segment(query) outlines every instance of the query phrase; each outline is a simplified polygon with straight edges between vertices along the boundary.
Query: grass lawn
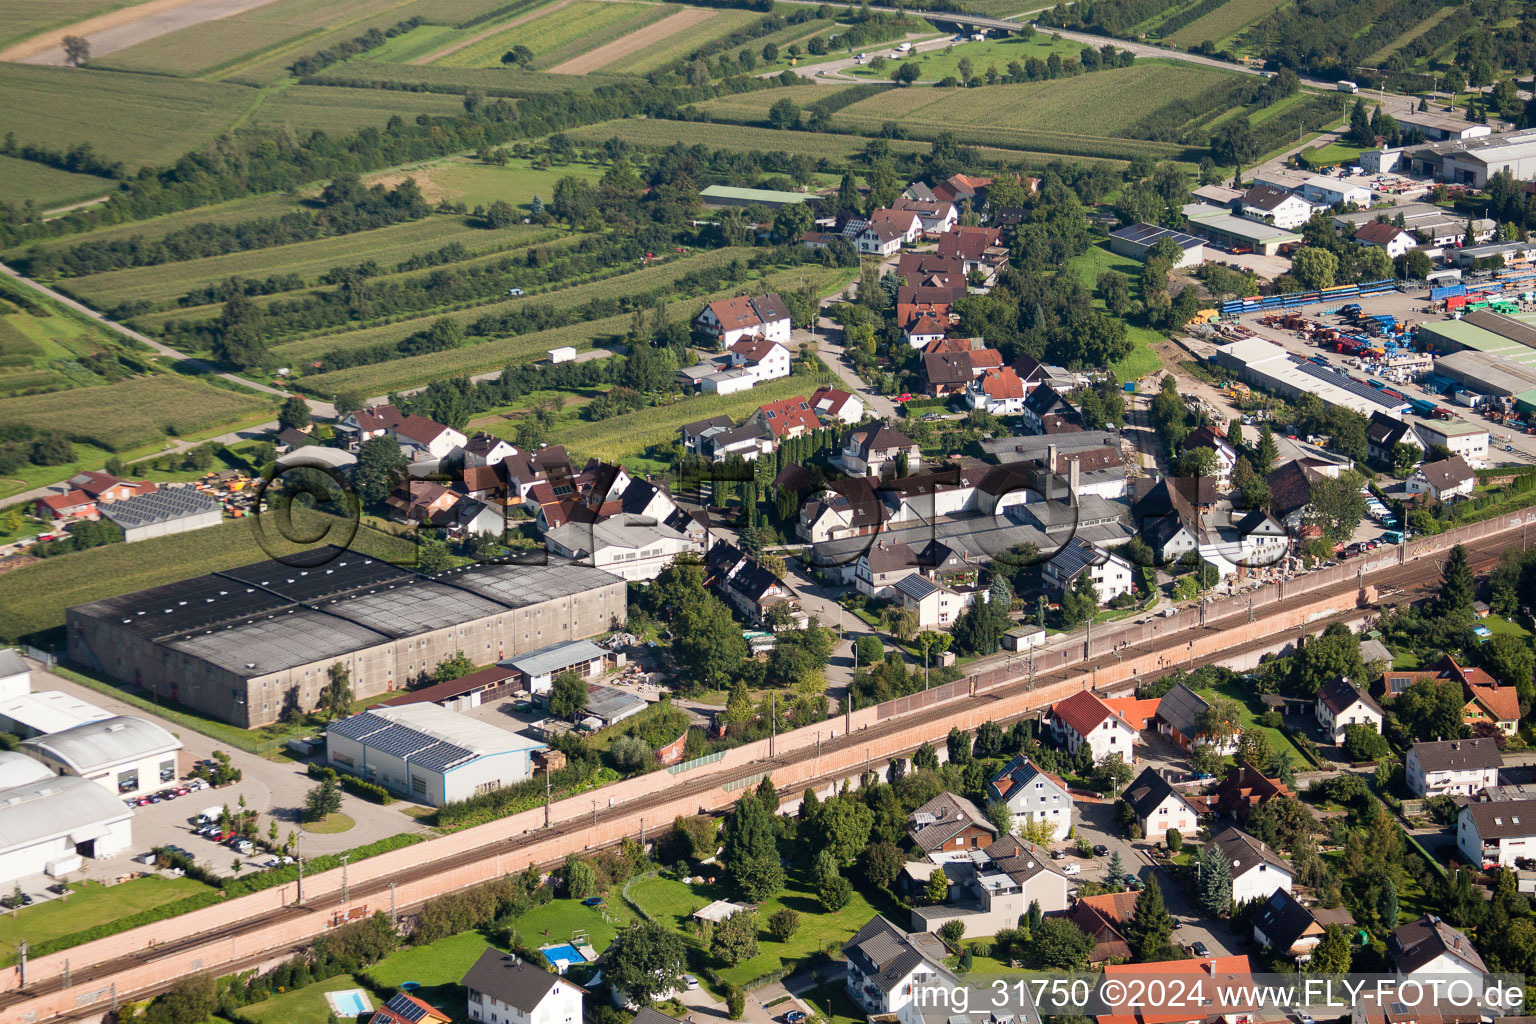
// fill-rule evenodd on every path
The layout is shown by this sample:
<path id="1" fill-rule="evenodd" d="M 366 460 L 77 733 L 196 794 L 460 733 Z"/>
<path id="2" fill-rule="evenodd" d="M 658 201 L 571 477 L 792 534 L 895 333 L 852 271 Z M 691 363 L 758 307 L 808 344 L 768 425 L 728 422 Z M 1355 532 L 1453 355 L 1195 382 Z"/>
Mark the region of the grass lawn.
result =
<path id="1" fill-rule="evenodd" d="M 261 1024 L 331 1024 L 335 1019 L 325 998 L 326 993 L 362 986 L 349 974 L 343 974 L 322 982 L 276 995 L 269 999 L 243 1008 L 241 1012 L 243 1017 Z M 375 1009 L 380 1005 L 378 999 L 371 995 L 370 1000 Z"/>
<path id="2" fill-rule="evenodd" d="M 824 1017 L 829 1024 L 863 1024 L 867 1019 L 867 1015 L 853 1001 L 848 995 L 844 984 L 840 981 L 825 983 L 805 993 L 802 1000 L 811 1005 Z M 980 963 L 982 958 L 977 958 L 975 962 Z"/>
<path id="3" fill-rule="evenodd" d="M 1255 698 L 1237 682 L 1199 692 L 1208 699 L 1214 694 L 1232 699 L 1239 705 L 1241 728 L 1245 731 L 1257 730 L 1265 733 L 1268 738 L 1271 750 L 1277 754 L 1284 754 L 1291 757 L 1293 765 L 1304 766 L 1311 764 L 1282 730 L 1263 726 L 1258 723 L 1257 716 L 1262 710 Z"/>
<path id="4" fill-rule="evenodd" d="M 307 823 L 301 826 L 303 831 L 315 834 L 336 834 L 348 831 L 356 825 L 355 820 L 349 816 L 339 812 L 335 812 L 318 821 Z"/>
<path id="5" fill-rule="evenodd" d="M 445 199 L 463 202 L 471 208 L 504 199 L 520 210 L 526 209 L 536 194 L 547 204 L 553 198 L 554 186 L 563 177 L 574 177 L 594 183 L 602 176 L 605 168 L 582 162 L 573 162 L 534 170 L 529 160 L 511 159 L 502 167 L 483 163 L 470 157 L 454 157 L 391 170 L 386 173 L 365 178 L 366 185 L 382 181 L 391 185 L 408 177 L 415 179 L 425 198 L 433 202 Z"/>
<path id="6" fill-rule="evenodd" d="M 1393 669 L 1406 670 L 1414 670 L 1421 667 L 1421 658 L 1417 653 L 1406 650 L 1395 655 L 1392 665 Z"/>
<path id="7" fill-rule="evenodd" d="M 61 936 L 75 933 L 210 890 L 209 886 L 190 878 L 173 879 L 156 876 L 146 876 L 110 887 L 89 880 L 71 883 L 74 892 L 62 900 L 55 899 L 0 916 L 0 964 L 11 963 L 17 940 L 23 938 L 35 945 Z"/>
<path id="8" fill-rule="evenodd" d="M 1307 153 L 1308 162 L 1315 168 L 1319 166 L 1354 163 L 1364 150 L 1360 147 L 1353 146 L 1342 142 L 1335 142 Z"/>
<path id="9" fill-rule="evenodd" d="M 600 953 L 606 950 L 620 930 L 628 926 L 635 919 L 629 908 L 620 901 L 616 892 L 605 895 L 605 907 L 589 907 L 574 899 L 557 899 L 535 908 L 516 920 L 516 929 L 530 948 L 566 942 L 578 931 L 585 931 L 592 946 Z"/>
<path id="10" fill-rule="evenodd" d="M 1111 252 L 1106 241 L 1094 244 L 1084 254 L 1069 261 L 1071 268 L 1076 271 L 1086 287 L 1095 294 L 1094 307 L 1102 310 L 1104 305 L 1102 297 L 1097 295 L 1097 282 L 1100 276 L 1107 271 L 1119 272 L 1127 277 L 1132 297 L 1139 300 L 1141 264 L 1136 260 Z M 1153 346 L 1164 338 L 1161 332 L 1151 328 L 1127 323 L 1127 337 L 1134 343 L 1134 348 L 1126 358 L 1110 365 L 1108 369 L 1121 382 L 1138 380 L 1161 369 L 1162 363 Z"/>
<path id="11" fill-rule="evenodd" d="M 1516 622 L 1499 615 L 1491 615 L 1485 619 L 1481 620 L 1481 624 L 1485 626 L 1494 634 L 1506 634 L 1529 640 L 1531 632 Z"/>
<path id="12" fill-rule="evenodd" d="M 390 996 L 405 982 L 415 982 L 421 987 L 415 994 L 420 998 L 454 1016 L 456 1020 L 466 1020 L 464 996 L 459 981 L 487 947 L 493 945 L 480 932 L 470 931 L 456 934 L 427 945 L 403 949 L 387 957 L 368 971 L 369 976 L 384 988 L 376 993 L 382 1000 Z"/>
<path id="13" fill-rule="evenodd" d="M 785 906 L 800 913 L 800 927 L 787 943 L 780 943 L 760 934 L 760 954 L 737 965 L 714 964 L 722 980 L 742 984 L 792 962 L 816 955 L 832 941 L 845 942 L 878 911 L 857 889 L 847 907 L 828 914 L 813 894 L 813 888 L 799 868 L 791 868 L 784 892 L 758 906 L 759 923 L 765 930 L 768 917 Z M 714 900 L 732 896 L 724 885 L 691 885 L 653 875 L 630 884 L 626 896 L 662 923 L 678 927 L 694 912 Z M 695 946 L 692 956 L 700 962 L 710 960 L 709 954 Z"/>

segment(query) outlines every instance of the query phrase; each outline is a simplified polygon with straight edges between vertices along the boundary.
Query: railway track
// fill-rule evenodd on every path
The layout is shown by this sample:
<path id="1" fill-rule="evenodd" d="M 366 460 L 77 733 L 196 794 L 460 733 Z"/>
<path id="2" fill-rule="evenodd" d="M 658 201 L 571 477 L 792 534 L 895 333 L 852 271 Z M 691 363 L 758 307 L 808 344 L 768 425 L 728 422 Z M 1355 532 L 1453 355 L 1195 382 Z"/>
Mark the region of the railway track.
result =
<path id="1" fill-rule="evenodd" d="M 460 867 L 494 861 L 511 872 L 532 864 L 533 847 L 551 838 L 578 834 L 606 822 L 623 822 L 638 834 L 647 811 L 693 795 L 716 793 L 723 787 L 839 750 L 857 748 L 888 735 L 922 726 L 931 741 L 945 737 L 960 703 L 952 700 L 906 713 L 824 742 L 814 754 L 807 749 L 693 777 L 665 791 L 607 808 L 595 808 L 592 817 L 573 818 L 528 832 L 510 841 L 501 840 L 423 862 L 387 877 L 350 886 L 350 901 L 387 897 L 396 884 L 426 880 Z M 8 1012 L 35 998 L 68 988 L 112 990 L 112 999 L 143 998 L 166 986 L 118 992 L 113 979 L 127 970 L 193 950 L 237 947 L 241 938 L 269 925 L 274 915 L 263 914 L 71 970 L 68 985 L 58 975 L 0 995 L 0 1019 L 29 1020 L 25 1015 L 13 1018 Z M 1186 645 L 1191 634 L 1221 632 L 1235 617 L 1231 616 L 1085 662 L 1003 682 L 964 698 L 973 708 L 1113 665 L 1126 656 L 1175 650 Z M 1443 552 L 1376 572 L 1364 581 L 1390 594 L 1392 603 L 1408 603 L 1437 592 Z M 1522 543 L 1522 533 L 1507 532 L 1466 545 L 1474 574 L 1490 570 L 1504 550 Z M 1277 632 L 1212 654 L 1169 664 L 1165 670 L 1197 667 L 1270 647 L 1285 633 Z M 1264 609 L 1264 618 L 1359 589 L 1359 581 L 1349 581 L 1281 600 Z M 229 973 L 268 961 L 290 949 L 304 948 L 307 942 L 256 950 L 237 958 L 213 958 L 211 970 Z M 332 914 L 336 906 L 327 900 L 288 906 L 279 913 L 286 917 Z M 99 999 L 66 1016 L 29 1018 L 36 1021 L 98 1016 L 108 1000 Z M 1312 627 L 1359 617 L 1359 609 L 1351 607 L 1308 625 Z M 527 849 L 530 859 L 508 866 L 502 860 Z M 1037 709 L 996 719 L 1003 724 L 1037 713 Z M 851 774 L 846 767 L 823 780 L 830 783 Z M 1105 689 L 1123 689 L 1135 684 L 1123 682 Z"/>

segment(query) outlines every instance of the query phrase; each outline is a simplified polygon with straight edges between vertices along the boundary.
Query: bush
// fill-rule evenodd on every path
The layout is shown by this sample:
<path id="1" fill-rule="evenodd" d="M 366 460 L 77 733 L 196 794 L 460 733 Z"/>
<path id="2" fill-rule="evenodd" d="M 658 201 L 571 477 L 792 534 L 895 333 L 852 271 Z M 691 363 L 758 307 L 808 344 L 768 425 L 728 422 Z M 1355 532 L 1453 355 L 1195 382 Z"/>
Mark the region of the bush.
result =
<path id="1" fill-rule="evenodd" d="M 797 931 L 800 925 L 800 915 L 795 911 L 788 908 L 783 908 L 771 915 L 768 920 L 768 930 L 774 940 L 782 943 L 790 940 Z"/>
<path id="2" fill-rule="evenodd" d="M 745 1008 L 745 993 L 739 986 L 733 985 L 728 989 L 726 997 L 729 1019 L 734 1020 L 739 1020 L 743 1019 Z"/>

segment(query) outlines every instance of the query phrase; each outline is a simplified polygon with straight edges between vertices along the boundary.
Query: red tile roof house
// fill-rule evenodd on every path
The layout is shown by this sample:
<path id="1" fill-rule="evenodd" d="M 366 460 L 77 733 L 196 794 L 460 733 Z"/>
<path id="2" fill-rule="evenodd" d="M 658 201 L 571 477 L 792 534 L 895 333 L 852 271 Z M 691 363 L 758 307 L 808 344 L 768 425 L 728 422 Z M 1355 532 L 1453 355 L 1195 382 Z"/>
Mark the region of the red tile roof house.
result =
<path id="1" fill-rule="evenodd" d="M 1010 367 L 986 369 L 981 376 L 974 381 L 967 393 L 967 399 L 972 409 L 980 409 L 998 415 L 1016 415 L 1021 412 L 1027 397 L 1024 383 Z"/>
<path id="2" fill-rule="evenodd" d="M 1074 754 L 1084 743 L 1088 746 L 1095 764 L 1111 753 L 1119 753 L 1127 766 L 1135 761 L 1132 748 L 1138 734 L 1129 722 L 1102 700 L 1089 691 L 1081 691 L 1051 706 L 1050 723 L 1055 740 Z"/>
<path id="3" fill-rule="evenodd" d="M 967 275 L 974 271 L 979 271 L 986 275 L 988 285 L 1009 265 L 1009 250 L 1001 241 L 1001 231 L 997 228 L 963 226 L 945 235 L 939 240 L 938 253 L 942 257 L 958 261 Z"/>
<path id="4" fill-rule="evenodd" d="M 341 418 L 334 426 L 335 433 L 342 440 L 344 449 L 356 453 L 363 442 L 386 434 L 404 421 L 405 416 L 394 404 L 381 404 L 367 409 L 354 411 Z"/>
<path id="5" fill-rule="evenodd" d="M 899 454 L 907 454 L 909 472 L 917 470 L 921 460 L 920 447 L 903 433 L 878 421 L 852 430 L 842 448 L 841 457 L 844 472 L 852 476 L 882 476 L 888 469 L 893 473 Z"/>
<path id="6" fill-rule="evenodd" d="M 1385 249 L 1389 257 L 1395 258 L 1416 247 L 1419 243 L 1411 233 L 1391 223 L 1372 221 L 1358 227 L 1353 239 L 1358 245 L 1379 247 Z"/>
<path id="7" fill-rule="evenodd" d="M 158 486 L 150 481 L 128 481 L 99 471 L 82 471 L 52 488 L 60 493 L 46 495 L 35 502 L 35 509 L 39 517 L 60 522 L 79 519 L 99 519 L 99 505 L 130 498 L 156 491 Z"/>
<path id="8" fill-rule="evenodd" d="M 748 417 L 748 422 L 760 423 L 768 427 L 777 438 L 798 437 L 820 428 L 821 424 L 806 398 L 793 397 L 761 406 Z"/>
<path id="9" fill-rule="evenodd" d="M 823 423 L 840 422 L 851 424 L 856 423 L 864 417 L 864 403 L 859 397 L 848 392 L 823 385 L 813 393 L 810 399 L 811 408 Z"/>
<path id="10" fill-rule="evenodd" d="M 917 214 L 921 221 L 923 232 L 930 235 L 940 235 L 953 229 L 958 222 L 959 214 L 955 204 L 941 200 L 926 200 L 901 197 L 897 199 L 893 205 L 893 209 L 900 212 L 909 212 Z"/>
<path id="11" fill-rule="evenodd" d="M 468 440 L 461 432 L 416 414 L 412 414 L 403 418 L 390 432 L 406 455 L 416 461 L 445 458 L 448 454 L 463 446 Z"/>
<path id="12" fill-rule="evenodd" d="M 716 340 L 723 350 L 745 337 L 760 336 L 771 341 L 788 342 L 790 338 L 791 321 L 787 305 L 776 293 L 768 293 L 757 297 L 740 296 L 709 303 L 695 320 L 694 325 L 698 332 Z"/>

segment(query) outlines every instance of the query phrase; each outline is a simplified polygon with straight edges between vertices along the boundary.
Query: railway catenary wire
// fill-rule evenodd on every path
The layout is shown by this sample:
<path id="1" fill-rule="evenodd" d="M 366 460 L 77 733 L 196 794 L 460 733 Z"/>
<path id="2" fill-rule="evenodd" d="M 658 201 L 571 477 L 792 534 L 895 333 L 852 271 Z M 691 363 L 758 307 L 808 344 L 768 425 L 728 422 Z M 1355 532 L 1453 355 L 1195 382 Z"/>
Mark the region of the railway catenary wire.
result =
<path id="1" fill-rule="evenodd" d="M 803 749 L 792 754 L 761 759 L 752 764 L 701 775 L 662 792 L 596 811 L 595 818 L 575 818 L 526 832 L 512 840 L 497 841 L 442 858 L 425 861 L 391 876 L 351 885 L 353 899 L 388 893 L 391 883 L 411 882 L 490 858 L 499 858 L 547 839 L 588 830 L 592 824 L 620 817 L 639 818 L 647 809 L 675 801 L 679 795 L 712 792 L 731 782 L 762 775 L 816 755 Z M 71 971 L 71 987 L 104 986 L 125 969 L 190 950 L 235 941 L 240 935 L 269 924 L 272 914 L 266 913 Z M 1392 603 L 1407 603 L 1439 591 L 1439 567 L 1446 553 L 1439 552 L 1373 573 L 1368 581 L 1379 589 L 1393 590 Z M 864 744 L 890 732 L 934 723 L 940 726 L 933 738 L 943 738 L 958 702 L 946 701 L 900 715 L 824 742 L 821 753 Z M 1036 674 L 1032 682 L 1018 677 L 959 699 L 987 704 L 1017 692 L 1020 686 L 1037 688 L 1114 663 L 1118 659 L 1113 654 Z M 1507 532 L 1466 544 L 1473 573 L 1491 570 L 1504 550 L 1522 542 L 1522 534 Z M 1125 649 L 1120 654 L 1143 654 L 1183 646 L 1191 633 L 1219 631 L 1230 616 Z M 1282 599 L 1264 610 L 1266 617 L 1291 607 L 1357 589 L 1360 581 L 1350 581 Z M 1167 668 L 1192 668 L 1274 645 L 1276 633 L 1203 657 L 1197 657 Z M 216 971 L 226 975 L 309 945 L 305 942 L 258 951 L 234 961 L 219 961 Z M 0 995 L 0 1011 L 64 987 L 58 976 Z M 282 915 L 327 914 L 329 905 L 285 906 Z M 1359 609 L 1349 609 L 1309 624 L 1312 628 L 1359 617 Z M 78 1013 L 46 1019 L 59 1021 L 99 1016 L 99 1005 L 77 1007 Z M 144 998 L 168 987 L 170 983 L 150 989 L 116 993 L 116 998 Z M 1037 714 L 1038 709 L 996 720 L 1002 725 Z M 1103 688 L 1101 692 L 1127 691 L 1134 683 L 1126 682 Z M 845 769 L 824 778 L 827 783 L 851 774 Z M 520 870 L 530 865 L 518 862 L 507 870 Z"/>

